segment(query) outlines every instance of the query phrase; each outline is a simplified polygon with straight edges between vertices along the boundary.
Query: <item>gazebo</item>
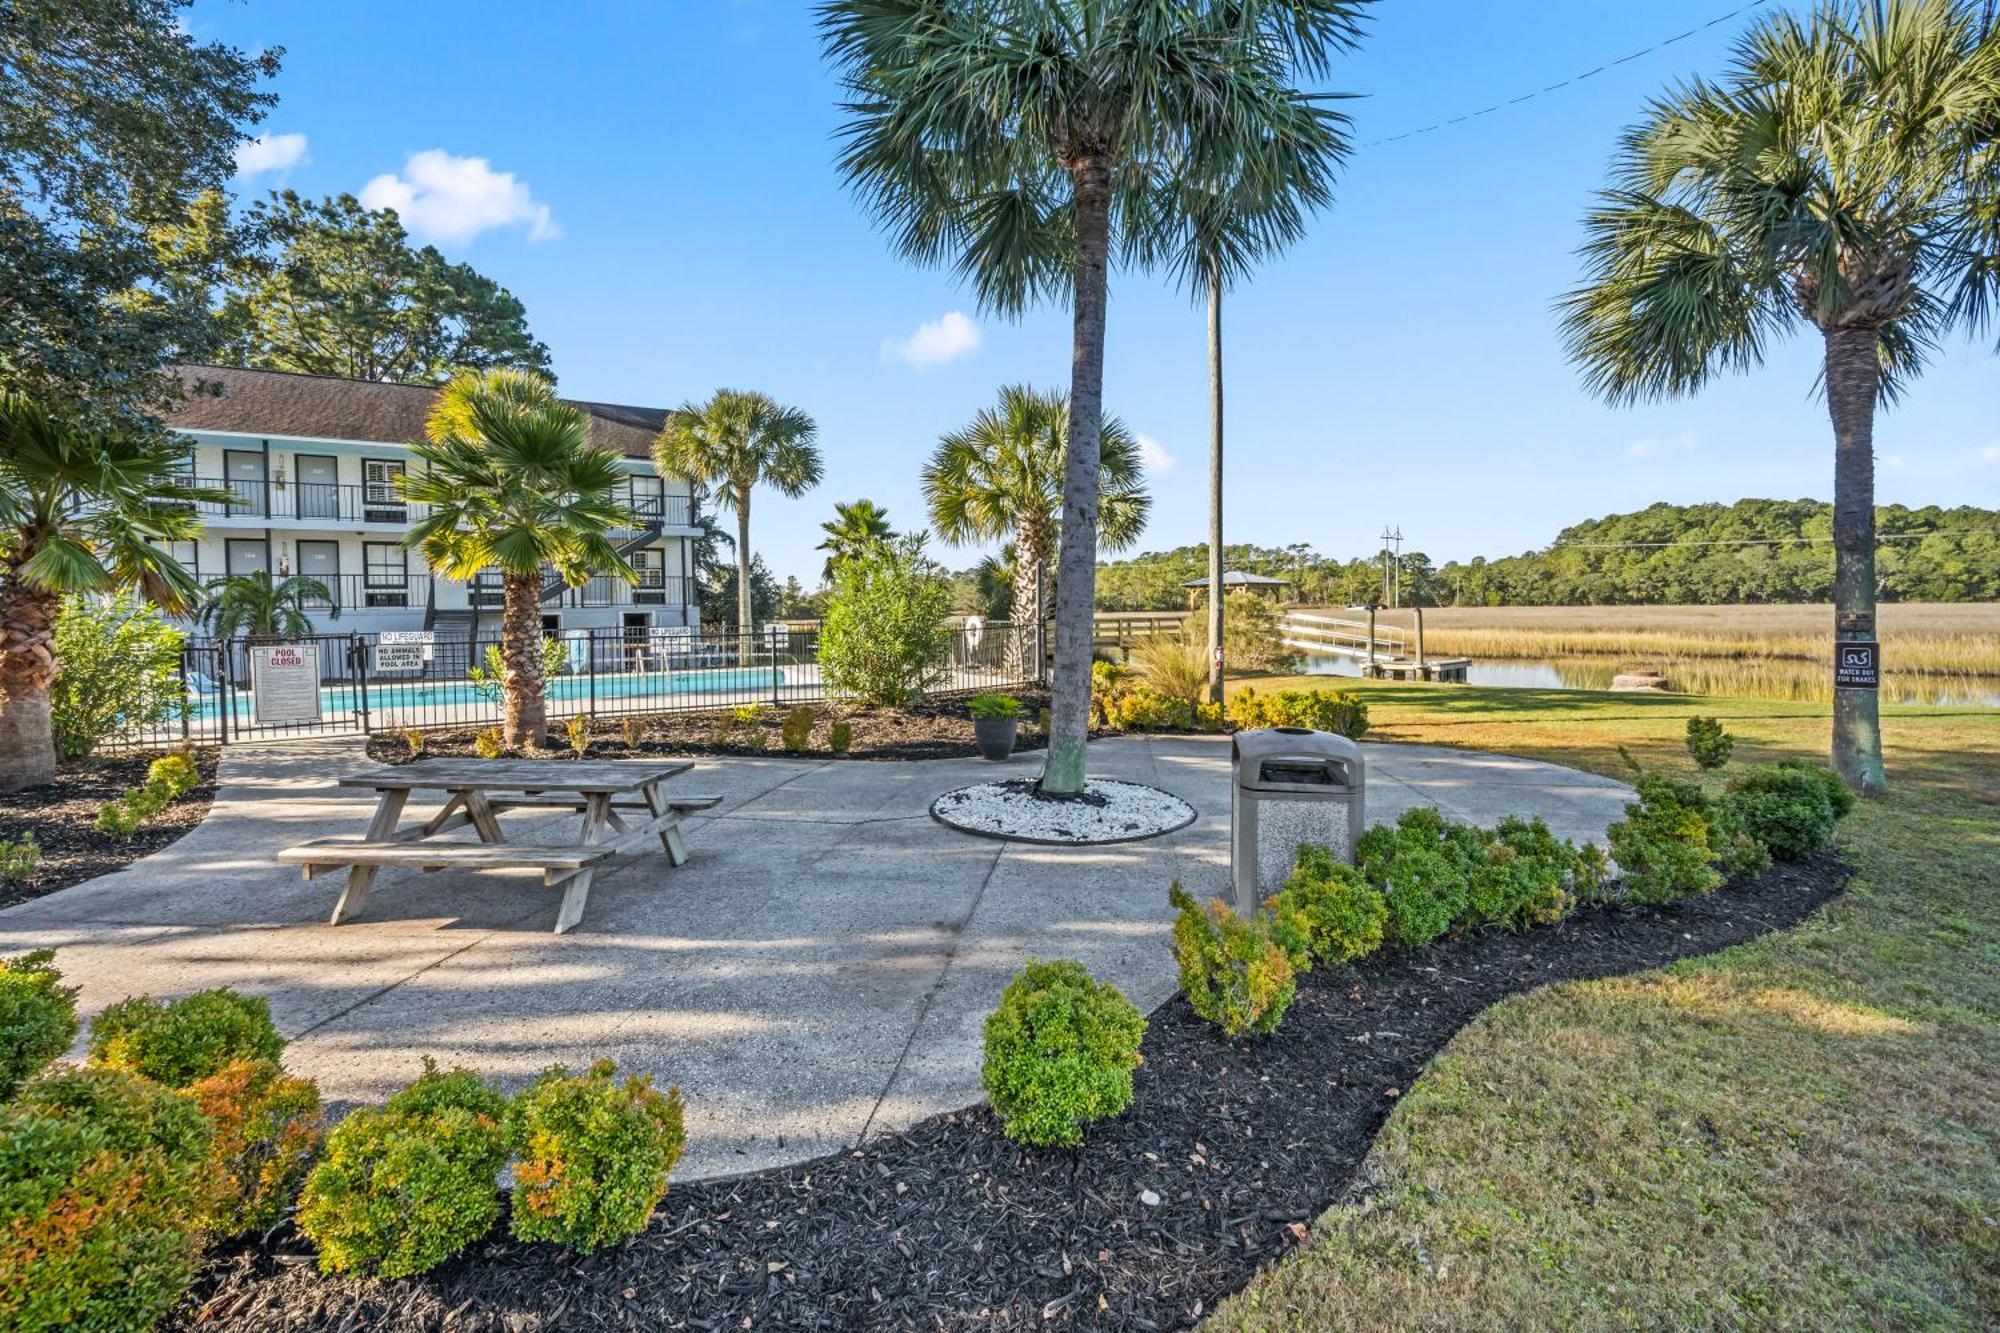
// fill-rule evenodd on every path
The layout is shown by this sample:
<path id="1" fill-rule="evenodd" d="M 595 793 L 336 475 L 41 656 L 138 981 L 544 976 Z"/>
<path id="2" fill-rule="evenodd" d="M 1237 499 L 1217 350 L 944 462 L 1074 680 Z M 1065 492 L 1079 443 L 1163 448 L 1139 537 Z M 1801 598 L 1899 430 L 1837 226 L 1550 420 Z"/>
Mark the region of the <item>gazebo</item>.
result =
<path id="1" fill-rule="evenodd" d="M 1292 585 L 1289 580 L 1229 569 L 1223 576 L 1224 597 L 1242 591 L 1283 601 Z M 1209 580 L 1204 577 L 1184 582 L 1181 586 L 1188 590 L 1189 609 L 1193 611 L 1208 587 Z"/>

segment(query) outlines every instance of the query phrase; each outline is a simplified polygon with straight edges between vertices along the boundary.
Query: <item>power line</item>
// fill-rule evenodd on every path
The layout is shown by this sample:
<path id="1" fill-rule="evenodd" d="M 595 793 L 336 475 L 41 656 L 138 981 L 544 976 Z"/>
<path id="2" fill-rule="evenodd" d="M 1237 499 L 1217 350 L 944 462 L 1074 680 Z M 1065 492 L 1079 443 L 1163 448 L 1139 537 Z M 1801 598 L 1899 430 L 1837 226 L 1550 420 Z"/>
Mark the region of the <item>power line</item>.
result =
<path id="1" fill-rule="evenodd" d="M 1573 549 L 1657 549 L 1684 547 L 1781 545 L 1830 543 L 1837 540 L 1832 536 L 1820 537 L 1799 536 L 1784 538 L 1760 539 L 1712 539 L 1647 542 L 1558 542 L 1551 545 L 1550 550 Z M 1878 534 L 1875 539 L 1878 543 L 1902 540 L 1917 540 L 1937 534 L 1926 532 Z"/>
<path id="2" fill-rule="evenodd" d="M 1364 143 L 1362 147 L 1375 147 L 1398 142 L 1483 117 L 1584 81 L 1608 70 L 1641 58 L 1710 29 L 1766 4 L 1770 0 L 1751 0 L 1728 12 L 1695 27 L 1581 73 L 1501 102 L 1420 128 Z"/>

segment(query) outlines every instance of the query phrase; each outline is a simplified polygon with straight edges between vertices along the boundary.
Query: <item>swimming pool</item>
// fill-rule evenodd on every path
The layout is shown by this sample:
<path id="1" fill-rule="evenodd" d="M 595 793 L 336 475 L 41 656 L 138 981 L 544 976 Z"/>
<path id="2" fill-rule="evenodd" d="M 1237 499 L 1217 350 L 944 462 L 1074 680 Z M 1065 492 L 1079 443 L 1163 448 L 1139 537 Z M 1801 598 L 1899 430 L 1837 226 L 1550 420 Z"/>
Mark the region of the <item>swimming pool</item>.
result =
<path id="1" fill-rule="evenodd" d="M 624 700 L 673 695 L 750 695 L 766 697 L 788 684 L 786 667 L 704 669 L 647 673 L 599 673 L 594 680 L 590 676 L 562 675 L 547 682 L 544 695 L 551 701 L 565 703 L 583 699 Z M 467 681 L 369 681 L 366 700 L 371 711 L 389 713 L 420 711 L 430 714 L 426 722 L 450 722 L 452 718 L 435 714 L 464 709 L 468 716 L 499 703 L 497 687 L 481 687 Z M 340 683 L 320 690 L 322 715 L 332 717 L 360 710 L 360 686 Z M 218 698 L 211 694 L 190 699 L 190 716 L 195 719 L 215 718 L 221 710 Z M 247 719 L 255 714 L 249 690 L 236 693 L 234 716 Z"/>

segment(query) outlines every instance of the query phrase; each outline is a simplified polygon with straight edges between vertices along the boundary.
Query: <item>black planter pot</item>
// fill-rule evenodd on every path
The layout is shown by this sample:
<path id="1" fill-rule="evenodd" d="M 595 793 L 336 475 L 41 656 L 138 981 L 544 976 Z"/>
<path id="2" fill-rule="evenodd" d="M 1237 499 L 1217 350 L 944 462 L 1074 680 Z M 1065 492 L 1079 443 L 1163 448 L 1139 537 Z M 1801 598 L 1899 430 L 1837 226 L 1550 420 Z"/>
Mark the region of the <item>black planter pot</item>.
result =
<path id="1" fill-rule="evenodd" d="M 983 758 L 994 761 L 1006 760 L 1015 748 L 1019 718 L 974 718 L 975 742 Z"/>

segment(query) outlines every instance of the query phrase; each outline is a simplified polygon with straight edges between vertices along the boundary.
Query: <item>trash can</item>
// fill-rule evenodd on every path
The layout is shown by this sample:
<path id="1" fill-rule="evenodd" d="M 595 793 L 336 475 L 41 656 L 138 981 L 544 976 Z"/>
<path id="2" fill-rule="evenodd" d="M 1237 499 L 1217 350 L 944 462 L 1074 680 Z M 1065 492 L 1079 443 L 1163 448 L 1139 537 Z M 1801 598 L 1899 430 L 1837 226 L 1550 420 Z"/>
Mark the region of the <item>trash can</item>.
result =
<path id="1" fill-rule="evenodd" d="M 1302 728 L 1278 727 L 1237 732 L 1232 745 L 1233 765 L 1231 865 L 1236 911 L 1248 917 L 1265 899 L 1280 890 L 1291 871 L 1300 843 L 1326 844 L 1339 859 L 1352 863 L 1356 841 L 1365 825 L 1365 765 L 1358 743 L 1335 734 Z"/>

